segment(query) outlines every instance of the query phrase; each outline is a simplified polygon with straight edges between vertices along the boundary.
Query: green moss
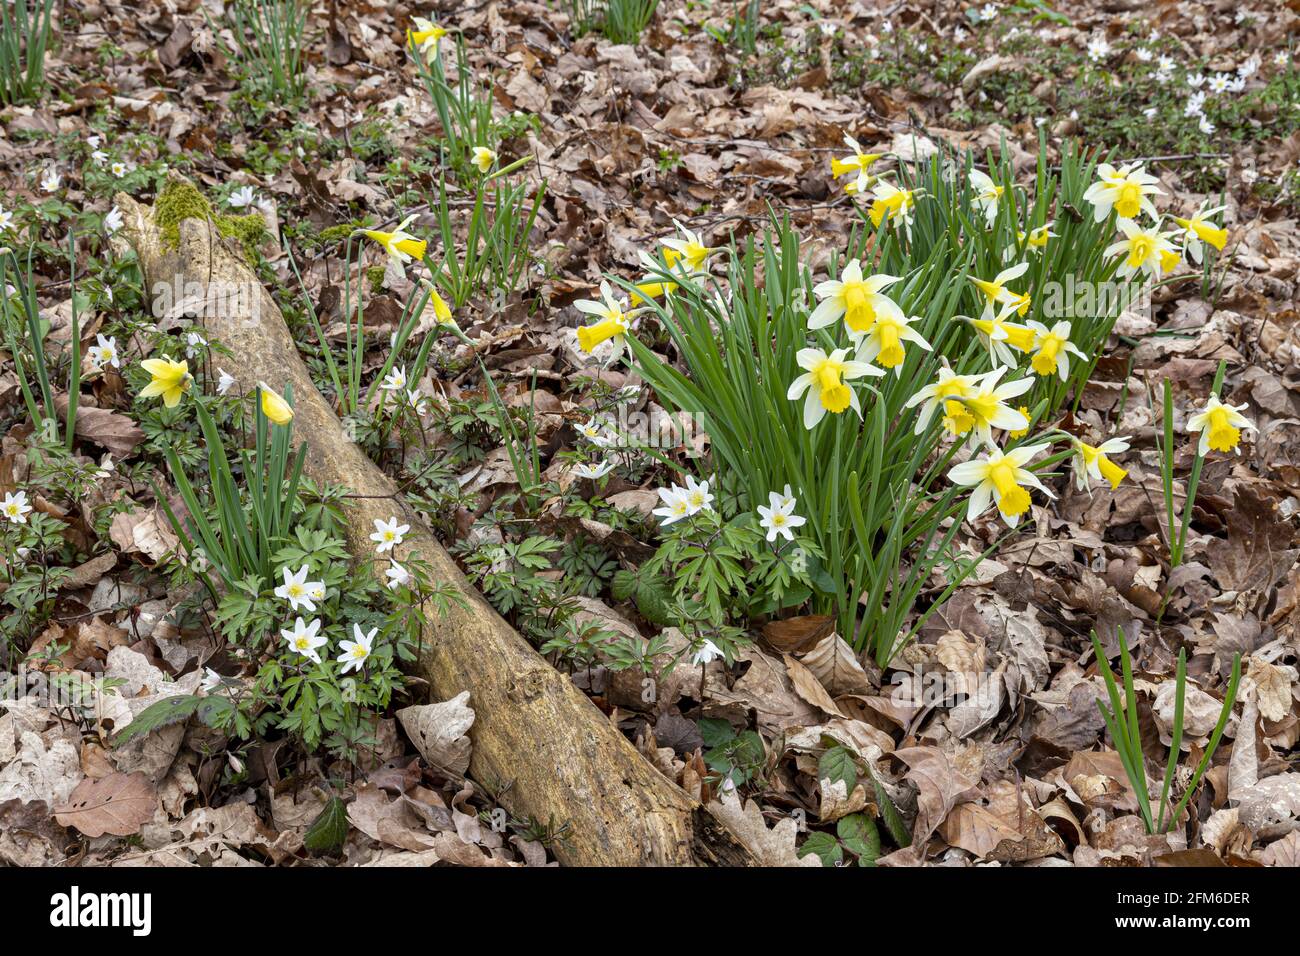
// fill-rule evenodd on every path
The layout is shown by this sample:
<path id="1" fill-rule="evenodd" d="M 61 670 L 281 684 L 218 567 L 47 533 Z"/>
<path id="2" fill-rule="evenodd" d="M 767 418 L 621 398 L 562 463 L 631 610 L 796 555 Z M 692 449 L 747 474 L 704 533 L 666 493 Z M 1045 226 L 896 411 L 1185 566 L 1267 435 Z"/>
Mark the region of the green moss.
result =
<path id="1" fill-rule="evenodd" d="M 179 225 L 183 220 L 193 218 L 213 221 L 220 235 L 240 243 L 246 259 L 251 263 L 256 261 L 258 248 L 266 237 L 266 222 L 260 213 L 236 216 L 216 214 L 211 204 L 194 185 L 186 181 L 169 181 L 161 191 L 154 205 L 154 220 L 158 224 L 164 243 L 173 249 L 179 245 Z"/>
<path id="2" fill-rule="evenodd" d="M 384 277 L 386 270 L 384 266 L 376 265 L 368 268 L 366 274 L 370 287 L 371 293 L 377 295 L 382 290 Z"/>

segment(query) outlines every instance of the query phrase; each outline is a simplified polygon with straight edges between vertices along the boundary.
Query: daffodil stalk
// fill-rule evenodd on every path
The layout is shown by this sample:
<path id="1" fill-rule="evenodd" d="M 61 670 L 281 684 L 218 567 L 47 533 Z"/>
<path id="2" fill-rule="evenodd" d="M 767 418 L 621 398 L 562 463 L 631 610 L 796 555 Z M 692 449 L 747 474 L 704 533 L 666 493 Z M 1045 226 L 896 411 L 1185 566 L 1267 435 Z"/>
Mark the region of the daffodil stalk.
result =
<path id="1" fill-rule="evenodd" d="M 1184 795 L 1172 811 L 1168 813 L 1171 784 L 1181 756 L 1186 683 L 1186 651 L 1180 647 L 1175 678 L 1175 709 L 1171 731 L 1171 744 L 1159 801 L 1154 814 L 1146 771 L 1146 757 L 1141 734 L 1138 702 L 1134 684 L 1132 661 L 1123 630 L 1118 629 L 1123 693 L 1095 631 L 1091 635 L 1097 666 L 1105 684 L 1110 707 L 1099 699 L 1097 703 L 1139 805 L 1139 813 L 1148 834 L 1164 834 L 1177 824 L 1209 765 L 1230 717 L 1241 679 L 1241 654 L 1235 655 L 1222 709 L 1203 754 L 1187 785 Z"/>
<path id="2" fill-rule="evenodd" d="M 228 47 L 222 38 L 223 30 L 204 12 L 217 43 L 227 57 L 239 63 L 247 75 L 260 81 L 272 95 L 286 99 L 301 95 L 305 78 L 303 67 L 303 43 L 307 16 L 311 5 L 301 0 L 234 0 L 226 8 L 230 23 L 230 34 L 235 38 L 235 48 Z"/>
<path id="3" fill-rule="evenodd" d="M 408 51 L 415 63 L 421 79 L 430 96 L 442 128 L 448 164 L 459 172 L 468 173 L 471 154 L 475 148 L 494 150 L 496 146 L 490 86 L 477 79 L 467 61 L 463 36 L 457 34 L 455 38 L 456 57 L 454 86 L 448 79 L 442 56 L 429 55 L 414 44 L 408 44 Z"/>
<path id="4" fill-rule="evenodd" d="M 1166 542 L 1169 553 L 1171 573 L 1182 564 L 1190 521 L 1193 511 L 1205 455 L 1198 450 L 1192 465 L 1181 514 L 1177 513 L 1174 489 L 1174 414 L 1171 382 L 1166 378 L 1163 382 L 1163 439 L 1159 448 L 1162 470 L 1162 485 L 1166 509 Z M 1226 362 L 1220 361 L 1212 388 L 1212 394 L 1217 396 L 1221 389 L 1226 370 Z M 1161 605 L 1161 613 L 1169 599 L 1168 593 Z"/>
<path id="5" fill-rule="evenodd" d="M 509 183 L 506 178 L 529 163 L 532 157 L 524 157 L 483 178 L 476 187 L 474 201 L 463 240 L 458 239 L 462 225 L 452 217 L 445 176 L 440 178 L 438 192 L 429 204 L 437 218 L 438 231 L 442 241 L 442 259 L 437 265 L 428 259 L 430 271 L 441 288 L 446 290 L 454 308 L 463 308 L 471 298 L 490 291 L 503 301 L 515 292 L 530 261 L 528 242 L 547 188 L 544 180 L 530 198 L 528 182 Z"/>

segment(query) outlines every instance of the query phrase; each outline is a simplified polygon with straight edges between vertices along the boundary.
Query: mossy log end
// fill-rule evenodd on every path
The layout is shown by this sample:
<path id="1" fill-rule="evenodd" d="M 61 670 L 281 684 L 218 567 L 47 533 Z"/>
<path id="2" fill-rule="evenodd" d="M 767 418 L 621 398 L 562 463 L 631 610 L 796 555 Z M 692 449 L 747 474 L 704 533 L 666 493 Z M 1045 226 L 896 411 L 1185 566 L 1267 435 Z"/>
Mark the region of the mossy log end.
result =
<path id="1" fill-rule="evenodd" d="M 345 502 L 350 550 L 356 560 L 371 559 L 373 521 L 395 515 L 413 528 L 396 557 L 418 552 L 439 580 L 454 583 L 466 596 L 466 606 L 424 623 L 423 651 L 412 672 L 428 682 L 436 699 L 448 699 L 467 689 L 477 717 L 470 733 L 473 745 L 470 776 L 491 787 L 509 784 L 499 799 L 515 817 L 567 825 L 564 836 L 553 848 L 560 862 L 571 865 L 746 865 L 755 861 L 727 826 L 653 768 L 570 680 L 553 668 L 486 603 L 400 495 L 392 482 L 345 433 L 337 417 L 313 384 L 278 308 L 237 251 L 204 221 L 189 218 L 179 223 L 179 243 L 165 242 L 149 208 L 120 193 L 115 200 L 125 219 L 120 237 L 135 250 L 144 275 L 146 296 L 159 284 L 210 287 L 226 307 L 243 302 L 248 308 L 200 316 L 210 338 L 227 346 L 235 357 L 229 369 L 245 394 L 262 381 L 281 391 L 291 383 L 295 402 L 295 437 L 308 443 L 306 473 L 317 482 L 347 486 L 352 495 Z M 242 283 L 257 296 L 232 297 L 222 292 Z"/>

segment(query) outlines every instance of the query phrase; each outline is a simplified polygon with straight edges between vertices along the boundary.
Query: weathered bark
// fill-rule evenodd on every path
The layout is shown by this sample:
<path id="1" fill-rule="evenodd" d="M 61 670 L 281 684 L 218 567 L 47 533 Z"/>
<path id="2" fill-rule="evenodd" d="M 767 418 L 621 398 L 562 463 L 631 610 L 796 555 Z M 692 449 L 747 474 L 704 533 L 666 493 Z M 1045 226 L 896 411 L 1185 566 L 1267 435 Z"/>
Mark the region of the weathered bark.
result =
<path id="1" fill-rule="evenodd" d="M 156 285 L 244 283 L 257 294 L 256 307 L 201 316 L 210 338 L 230 348 L 235 357 L 228 367 L 244 393 L 262 381 L 279 390 L 292 383 L 295 406 L 294 435 L 309 447 L 305 472 L 317 482 L 347 486 L 351 495 L 346 501 L 349 547 L 356 558 L 371 558 L 373 521 L 395 515 L 412 528 L 397 556 L 419 552 L 439 580 L 453 582 L 465 595 L 468 606 L 424 623 L 423 653 L 413 669 L 441 700 L 469 689 L 475 716 L 470 776 L 493 789 L 509 784 L 499 798 L 514 815 L 568 826 L 554 850 L 562 863 L 580 865 L 637 865 L 746 864 L 754 860 L 727 828 L 649 764 L 570 680 L 553 668 L 486 603 L 398 492 L 394 484 L 344 432 L 338 419 L 312 383 L 279 310 L 240 256 L 207 223 L 191 218 L 181 223 L 178 248 L 166 249 L 149 210 L 120 193 L 115 199 L 125 218 L 122 234 L 137 253 L 150 297 Z"/>

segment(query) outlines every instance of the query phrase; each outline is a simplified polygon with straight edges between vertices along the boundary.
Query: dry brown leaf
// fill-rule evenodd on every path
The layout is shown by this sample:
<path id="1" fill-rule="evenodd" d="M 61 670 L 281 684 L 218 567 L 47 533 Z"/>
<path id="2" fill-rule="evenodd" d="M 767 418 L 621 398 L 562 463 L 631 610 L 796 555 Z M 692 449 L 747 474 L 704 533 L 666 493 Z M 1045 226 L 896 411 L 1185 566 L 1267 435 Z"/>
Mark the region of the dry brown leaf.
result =
<path id="1" fill-rule="evenodd" d="M 397 716 L 408 736 L 430 766 L 463 775 L 468 768 L 471 752 L 471 742 L 466 735 L 475 720 L 474 712 L 468 705 L 469 691 L 465 691 L 450 700 L 432 704 L 411 706 L 398 711 Z"/>
<path id="2" fill-rule="evenodd" d="M 874 690 L 871 680 L 848 643 L 836 633 L 831 633 L 822 639 L 810 650 L 798 659 L 806 666 L 834 698 L 844 694 L 871 694 Z"/>
<path id="3" fill-rule="evenodd" d="M 55 819 L 62 826 L 73 826 L 88 837 L 98 837 L 107 834 L 126 836 L 138 833 L 142 825 L 153 817 L 157 802 L 157 792 L 152 782 L 142 773 L 114 773 L 101 778 L 86 778 L 74 790 L 65 804 L 54 808 Z"/>
<path id="4" fill-rule="evenodd" d="M 741 805 L 740 797 L 732 790 L 722 795 L 708 806 L 731 830 L 763 866 L 799 866 L 818 867 L 822 865 L 818 857 L 813 853 L 801 859 L 796 854 L 797 821 L 786 814 L 769 830 L 757 801 L 750 800 Z"/>

